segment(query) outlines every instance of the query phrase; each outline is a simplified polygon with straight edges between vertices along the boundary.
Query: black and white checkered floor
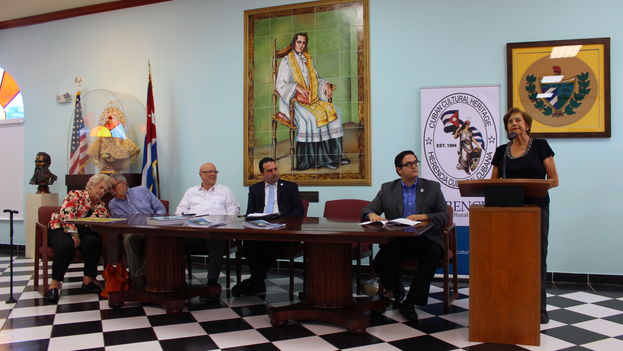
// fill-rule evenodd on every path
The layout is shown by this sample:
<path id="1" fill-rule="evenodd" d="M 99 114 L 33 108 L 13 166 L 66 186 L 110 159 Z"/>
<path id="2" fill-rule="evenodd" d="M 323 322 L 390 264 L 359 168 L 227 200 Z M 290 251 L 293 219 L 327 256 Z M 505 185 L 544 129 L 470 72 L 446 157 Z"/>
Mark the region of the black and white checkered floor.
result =
<path id="1" fill-rule="evenodd" d="M 339 327 L 325 323 L 291 322 L 285 327 L 272 327 L 267 316 L 267 306 L 289 304 L 287 290 L 288 278 L 274 273 L 267 282 L 267 297 L 230 298 L 225 290 L 220 301 L 212 302 L 197 298 L 188 301 L 185 312 L 178 315 L 167 315 L 161 307 L 129 303 L 120 309 L 110 309 L 106 301 L 93 294 L 80 294 L 81 276 L 81 265 L 72 265 L 67 275 L 58 305 L 47 304 L 33 288 L 33 259 L 17 258 L 14 262 L 14 297 L 19 301 L 13 305 L 5 303 L 9 295 L 9 258 L 3 255 L 0 259 L 0 350 L 149 350 L 315 350 L 468 350 L 472 351 L 491 350 L 623 350 L 623 288 L 619 286 L 574 286 L 558 284 L 548 290 L 548 308 L 551 318 L 550 323 L 541 326 L 541 346 L 507 345 L 474 343 L 468 341 L 468 287 L 461 288 L 461 296 L 450 313 L 444 315 L 438 287 L 433 287 L 429 305 L 418 311 L 420 318 L 419 325 L 404 321 L 396 311 L 390 309 L 381 315 L 373 315 L 371 325 L 363 335 L 352 334 Z M 198 265 L 196 275 L 199 281 L 205 281 L 205 273 Z M 297 279 L 297 286 L 301 288 L 302 280 Z"/>

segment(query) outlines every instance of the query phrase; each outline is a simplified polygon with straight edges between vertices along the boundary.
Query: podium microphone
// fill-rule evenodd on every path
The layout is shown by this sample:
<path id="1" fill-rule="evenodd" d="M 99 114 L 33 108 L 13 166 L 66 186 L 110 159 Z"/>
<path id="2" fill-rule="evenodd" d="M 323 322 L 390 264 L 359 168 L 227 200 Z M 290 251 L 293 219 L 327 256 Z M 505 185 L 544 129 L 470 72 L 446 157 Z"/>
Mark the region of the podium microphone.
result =
<path id="1" fill-rule="evenodd" d="M 503 160 L 502 171 L 502 178 L 504 179 L 508 178 L 506 176 L 506 167 L 508 155 L 510 152 L 509 148 L 512 143 L 512 141 L 516 138 L 517 134 L 514 132 L 510 132 L 508 135 L 509 142 L 506 147 L 504 154 Z"/>
<path id="2" fill-rule="evenodd" d="M 13 236 L 14 232 L 13 223 L 13 214 L 17 214 L 18 212 L 19 211 L 8 209 L 6 209 L 2 212 L 11 214 L 10 215 L 10 295 L 8 299 L 7 298 L 6 303 L 15 303 L 16 301 L 13 296 Z"/>

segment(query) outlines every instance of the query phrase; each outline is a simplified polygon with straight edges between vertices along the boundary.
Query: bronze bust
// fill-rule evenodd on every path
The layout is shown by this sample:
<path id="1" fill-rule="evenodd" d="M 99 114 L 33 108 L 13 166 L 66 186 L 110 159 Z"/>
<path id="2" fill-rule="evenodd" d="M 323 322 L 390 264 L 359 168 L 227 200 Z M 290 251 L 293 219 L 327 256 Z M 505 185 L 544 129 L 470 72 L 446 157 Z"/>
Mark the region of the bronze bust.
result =
<path id="1" fill-rule="evenodd" d="M 51 159 L 50 155 L 44 152 L 38 152 L 35 159 L 35 168 L 33 176 L 30 180 L 29 184 L 34 184 L 38 185 L 36 194 L 49 194 L 49 185 L 55 183 L 53 182 L 57 180 L 57 176 L 52 173 L 49 169 L 49 167 L 51 164 Z"/>

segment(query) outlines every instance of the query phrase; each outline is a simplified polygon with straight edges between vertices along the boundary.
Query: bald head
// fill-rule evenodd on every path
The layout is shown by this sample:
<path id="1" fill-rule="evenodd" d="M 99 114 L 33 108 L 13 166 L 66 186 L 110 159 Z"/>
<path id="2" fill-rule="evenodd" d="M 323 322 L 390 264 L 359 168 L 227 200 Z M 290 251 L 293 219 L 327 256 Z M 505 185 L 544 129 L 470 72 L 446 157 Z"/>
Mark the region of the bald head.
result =
<path id="1" fill-rule="evenodd" d="M 216 183 L 217 179 L 218 171 L 215 165 L 210 162 L 202 164 L 199 170 L 199 174 L 202 181 L 202 187 L 207 190 L 209 190 Z"/>

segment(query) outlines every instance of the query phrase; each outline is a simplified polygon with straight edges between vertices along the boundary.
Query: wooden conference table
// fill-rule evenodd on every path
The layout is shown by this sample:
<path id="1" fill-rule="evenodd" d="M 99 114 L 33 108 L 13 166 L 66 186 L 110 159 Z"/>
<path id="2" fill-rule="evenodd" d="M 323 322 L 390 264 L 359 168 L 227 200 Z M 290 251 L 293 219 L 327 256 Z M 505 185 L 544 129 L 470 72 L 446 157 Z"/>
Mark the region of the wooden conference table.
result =
<path id="1" fill-rule="evenodd" d="M 206 217 L 211 221 L 227 223 L 222 226 L 210 228 L 199 228 L 180 225 L 167 226 L 146 224 L 146 215 L 135 215 L 122 222 L 89 224 L 94 231 L 104 234 L 109 245 L 120 233 L 131 233 L 144 234 L 146 238 L 146 273 L 144 289 L 110 293 L 108 304 L 112 307 L 121 307 L 125 301 L 135 301 L 155 303 L 164 306 L 168 313 L 181 313 L 185 300 L 194 296 L 219 296 L 220 287 L 189 287 L 185 281 L 185 238 L 227 239 L 304 242 L 307 261 L 306 274 L 307 290 L 303 301 L 287 306 L 269 308 L 269 314 L 272 325 L 285 325 L 288 320 L 314 320 L 330 322 L 344 326 L 353 332 L 363 332 L 370 322 L 366 312 L 372 310 L 384 310 L 387 305 L 387 299 L 381 299 L 362 304 L 355 301 L 352 295 L 352 243 L 383 243 L 393 237 L 408 237 L 421 234 L 432 226 L 425 223 L 416 227 L 390 231 L 378 225 L 360 226 L 356 220 L 303 217 L 283 217 L 270 222 L 287 224 L 284 229 L 272 230 L 248 229 L 243 226 L 244 219 L 236 216 L 214 216 Z M 107 262 L 115 262 L 117 257 L 113 250 L 107 250 Z"/>

